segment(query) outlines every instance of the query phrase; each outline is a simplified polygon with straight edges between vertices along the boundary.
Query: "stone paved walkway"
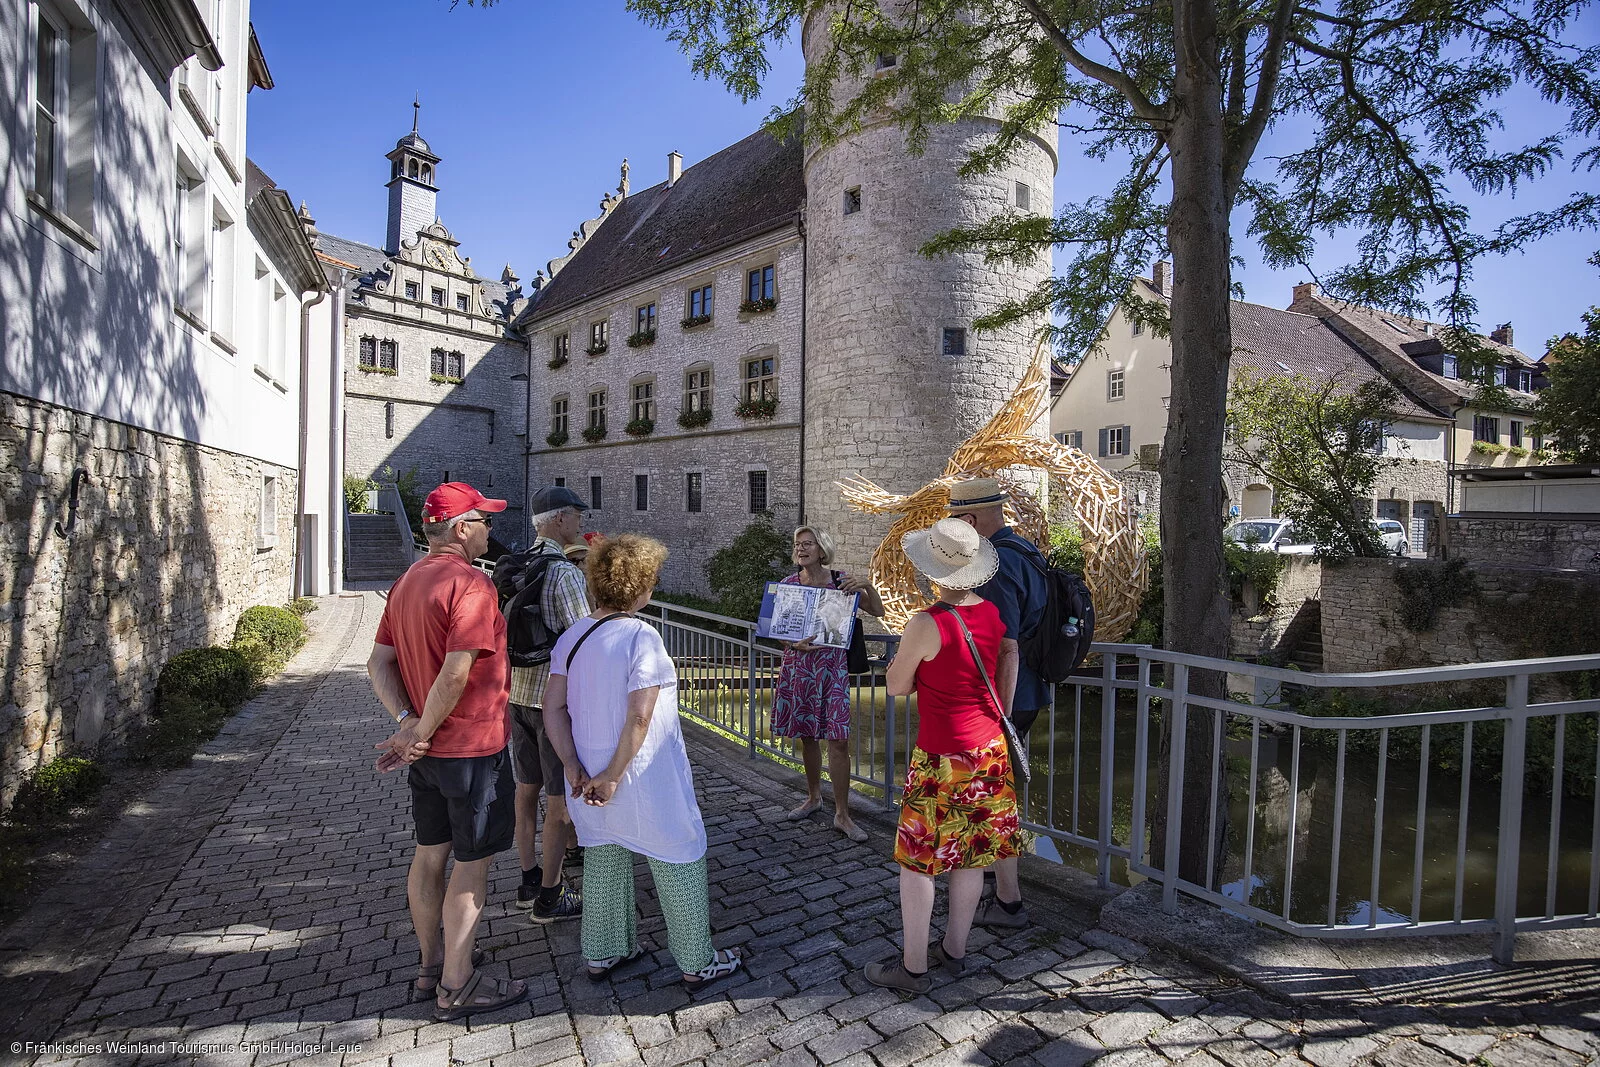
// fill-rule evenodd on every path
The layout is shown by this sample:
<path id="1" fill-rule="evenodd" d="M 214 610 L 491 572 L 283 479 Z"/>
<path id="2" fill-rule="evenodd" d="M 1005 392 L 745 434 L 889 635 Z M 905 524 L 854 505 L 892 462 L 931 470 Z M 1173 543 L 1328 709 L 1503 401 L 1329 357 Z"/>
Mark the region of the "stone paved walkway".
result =
<path id="1" fill-rule="evenodd" d="M 874 839 L 853 846 L 828 827 L 825 814 L 798 825 L 781 818 L 795 792 L 787 771 L 751 761 L 695 730 L 689 739 L 710 840 L 712 914 L 718 945 L 744 945 L 751 954 L 749 973 L 693 999 L 677 982 L 646 875 L 641 877 L 642 938 L 655 954 L 598 985 L 582 977 L 575 923 L 538 927 L 510 906 L 518 876 L 513 852 L 496 861 L 480 944 L 491 953 L 490 974 L 526 978 L 533 991 L 529 1003 L 462 1023 L 438 1024 L 406 995 L 417 964 L 403 887 L 410 839 L 404 779 L 371 772 L 371 745 L 385 734 L 362 668 L 382 601 L 374 594 L 322 602 L 314 639 L 286 676 L 248 707 L 204 753 L 129 815 L 62 887 L 0 937 L 0 1053 L 11 1062 L 256 1064 L 505 1065 L 841 1064 L 845 1067 L 1007 1063 L 1060 1067 L 1143 1067 L 1177 1060 L 1189 1067 L 1262 1067 L 1308 1061 L 1318 1067 L 1448 1067 L 1478 1060 L 1500 1067 L 1580 1067 L 1600 1053 L 1600 1011 L 1589 994 L 1571 997 L 1549 980 L 1489 998 L 1462 989 L 1444 1004 L 1426 988 L 1393 996 L 1283 1002 L 1100 929 L 1096 901 L 1034 894 L 1036 927 L 1003 940 L 975 931 L 977 973 L 914 998 L 868 987 L 859 967 L 896 951 L 898 909 L 886 821 L 867 819 Z M 34 1056 L 13 1041 L 69 1045 Z"/>

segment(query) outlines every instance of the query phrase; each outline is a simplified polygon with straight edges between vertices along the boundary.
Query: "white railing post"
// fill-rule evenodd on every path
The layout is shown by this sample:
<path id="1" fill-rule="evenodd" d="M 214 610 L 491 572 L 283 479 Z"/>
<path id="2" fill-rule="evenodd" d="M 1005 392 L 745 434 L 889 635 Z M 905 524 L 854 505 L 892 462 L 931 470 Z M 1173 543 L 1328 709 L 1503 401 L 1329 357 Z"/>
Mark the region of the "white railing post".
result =
<path id="1" fill-rule="evenodd" d="M 1102 889 L 1110 887 L 1110 878 L 1113 817 L 1115 715 L 1116 707 L 1116 653 L 1105 651 L 1102 655 L 1102 709 L 1100 739 L 1099 807 L 1097 829 L 1098 884 Z"/>
<path id="2" fill-rule="evenodd" d="M 1172 671 L 1170 744 L 1167 787 L 1168 791 L 1165 834 L 1162 907 L 1165 913 L 1175 914 L 1177 909 L 1177 890 L 1181 836 L 1180 824 L 1184 785 L 1187 714 L 1187 690 L 1189 667 L 1178 663 Z"/>
<path id="3" fill-rule="evenodd" d="M 1529 675 L 1520 673 L 1507 678 L 1506 706 L 1509 713 L 1505 729 L 1501 779 L 1500 816 L 1498 833 L 1495 902 L 1496 931 L 1493 952 L 1495 961 L 1508 966 L 1514 958 L 1525 763 Z"/>
<path id="4" fill-rule="evenodd" d="M 749 758 L 756 759 L 758 754 L 757 743 L 755 690 L 756 680 L 756 635 L 754 627 L 747 629 L 747 729 Z"/>

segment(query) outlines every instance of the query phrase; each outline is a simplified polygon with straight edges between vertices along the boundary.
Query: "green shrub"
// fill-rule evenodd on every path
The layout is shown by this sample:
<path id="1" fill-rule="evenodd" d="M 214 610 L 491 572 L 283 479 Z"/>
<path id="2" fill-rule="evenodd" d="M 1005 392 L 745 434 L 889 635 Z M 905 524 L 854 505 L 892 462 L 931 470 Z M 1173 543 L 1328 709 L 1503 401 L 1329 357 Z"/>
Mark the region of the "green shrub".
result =
<path id="1" fill-rule="evenodd" d="M 135 751 L 140 759 L 163 766 L 174 766 L 183 764 L 200 745 L 214 737 L 229 715 L 231 707 L 187 692 L 179 692 L 165 699 L 158 714 L 150 723 Z"/>
<path id="2" fill-rule="evenodd" d="M 319 606 L 313 597 L 299 597 L 288 603 L 287 609 L 297 615 L 302 617 L 318 610 Z"/>
<path id="3" fill-rule="evenodd" d="M 258 681 L 277 673 L 305 641 L 306 628 L 300 617 L 290 610 L 267 606 L 255 606 L 246 610 L 238 621 L 232 647 L 248 660 L 254 680 Z"/>
<path id="4" fill-rule="evenodd" d="M 1225 538 L 1223 545 L 1228 577 L 1229 597 L 1236 603 L 1241 600 L 1245 585 L 1249 584 L 1256 590 L 1261 609 L 1265 610 L 1274 600 L 1277 587 L 1288 562 L 1286 558 L 1274 552 L 1255 549 Z"/>
<path id="5" fill-rule="evenodd" d="M 230 708 L 241 702 L 249 695 L 254 683 L 248 659 L 236 649 L 212 646 L 188 650 L 177 654 L 162 668 L 157 684 L 157 717 L 162 716 L 178 697 L 186 697 Z"/>
<path id="6" fill-rule="evenodd" d="M 1051 565 L 1082 575 L 1085 561 L 1081 528 L 1072 523 L 1050 525 L 1048 532 L 1049 543 L 1047 555 Z"/>
<path id="7" fill-rule="evenodd" d="M 344 489 L 345 505 L 347 512 L 354 514 L 360 514 L 367 512 L 367 493 L 376 488 L 376 484 L 369 479 L 351 475 L 346 475 L 344 479 Z"/>
<path id="8" fill-rule="evenodd" d="M 767 582 L 779 580 L 793 571 L 791 538 L 774 528 L 770 514 L 763 513 L 728 545 L 714 554 L 706 565 L 707 579 L 721 606 L 720 613 L 734 618 L 753 621 L 757 619 Z"/>
<path id="9" fill-rule="evenodd" d="M 90 758 L 59 756 L 32 772 L 21 785 L 14 804 L 14 811 L 38 817 L 53 818 L 66 814 L 69 809 L 92 800 L 103 787 L 105 780 L 102 768 Z"/>

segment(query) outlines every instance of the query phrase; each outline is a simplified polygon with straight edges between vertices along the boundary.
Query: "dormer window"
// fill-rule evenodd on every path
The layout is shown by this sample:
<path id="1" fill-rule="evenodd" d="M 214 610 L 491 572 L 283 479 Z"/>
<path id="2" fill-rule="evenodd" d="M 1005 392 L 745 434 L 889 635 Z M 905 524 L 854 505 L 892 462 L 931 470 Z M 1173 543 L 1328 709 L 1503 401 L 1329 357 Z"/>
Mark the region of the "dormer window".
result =
<path id="1" fill-rule="evenodd" d="M 1445 377 L 1454 379 L 1459 377 L 1459 364 L 1458 357 L 1452 354 L 1447 353 L 1442 356 L 1442 369 L 1441 373 Z"/>
<path id="2" fill-rule="evenodd" d="M 1533 392 L 1533 374 L 1531 370 L 1521 369 L 1517 373 L 1517 390 L 1524 392 Z"/>

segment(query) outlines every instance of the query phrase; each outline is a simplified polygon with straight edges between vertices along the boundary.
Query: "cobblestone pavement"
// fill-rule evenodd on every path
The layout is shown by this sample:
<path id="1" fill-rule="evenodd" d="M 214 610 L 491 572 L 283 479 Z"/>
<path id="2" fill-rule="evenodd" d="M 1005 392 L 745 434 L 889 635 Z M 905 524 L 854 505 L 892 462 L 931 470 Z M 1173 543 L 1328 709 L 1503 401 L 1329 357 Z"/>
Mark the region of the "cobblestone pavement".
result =
<path id="1" fill-rule="evenodd" d="M 1501 997 L 1415 989 L 1404 1004 L 1357 998 L 1297 1007 L 1098 929 L 1094 904 L 1034 894 L 1035 927 L 1003 939 L 974 931 L 975 972 L 916 997 L 870 988 L 860 966 L 895 953 L 899 911 L 886 821 L 866 845 L 852 845 L 828 827 L 826 814 L 796 825 L 781 818 L 793 781 L 693 732 L 689 740 L 709 836 L 715 940 L 750 951 L 749 973 L 694 998 L 678 984 L 646 873 L 641 875 L 642 940 L 655 953 L 599 984 L 582 977 L 576 922 L 536 927 L 510 905 L 518 875 L 514 852 L 498 858 L 480 939 L 491 974 L 528 980 L 529 1003 L 455 1024 L 432 1023 L 429 1005 L 407 1003 L 417 961 L 403 887 L 411 837 L 404 779 L 371 772 L 371 745 L 385 734 L 362 668 L 382 602 L 373 594 L 323 602 L 314 639 L 284 680 L 248 707 L 190 768 L 171 779 L 51 896 L 0 938 L 4 1047 L 22 1041 L 105 1046 L 43 1053 L 37 1062 L 242 1064 L 515 1065 L 839 1064 L 845 1067 L 975 1064 L 1249 1067 L 1308 1062 L 1318 1067 L 1447 1067 L 1481 1060 L 1496 1067 L 1579 1067 L 1600 1053 L 1600 1017 L 1593 1000 L 1565 1000 L 1548 973 Z"/>

